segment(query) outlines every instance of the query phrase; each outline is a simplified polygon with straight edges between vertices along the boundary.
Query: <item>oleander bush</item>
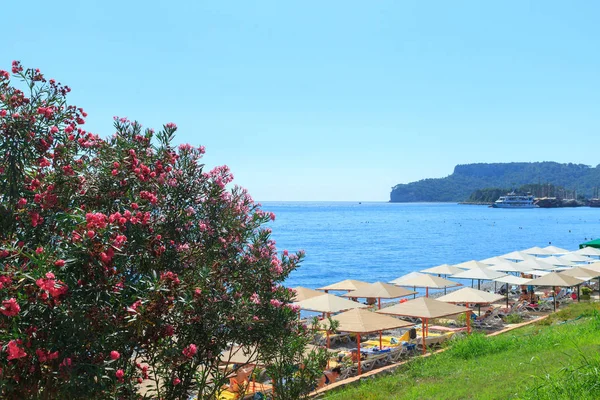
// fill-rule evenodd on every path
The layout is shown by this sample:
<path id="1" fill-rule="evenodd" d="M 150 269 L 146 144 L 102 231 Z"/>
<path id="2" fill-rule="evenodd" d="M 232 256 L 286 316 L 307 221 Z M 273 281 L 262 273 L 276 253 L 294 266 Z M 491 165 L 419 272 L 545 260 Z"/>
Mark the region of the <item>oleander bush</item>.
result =
<path id="1" fill-rule="evenodd" d="M 126 118 L 114 118 L 115 134 L 105 139 L 84 129 L 86 111 L 66 102 L 69 87 L 45 78 L 37 69 L 24 69 L 19 62 L 13 62 L 12 73 L 0 70 L 0 314 L 0 397 L 7 399 L 40 398 L 47 399 L 90 398 L 186 398 L 192 392 L 205 399 L 216 394 L 236 370 L 222 370 L 222 352 L 234 343 L 244 347 L 256 346 L 264 359 L 275 359 L 292 336 L 308 341 L 307 329 L 298 324 L 298 313 L 291 305 L 293 293 L 281 284 L 299 264 L 303 254 L 278 253 L 266 223 L 275 216 L 261 209 L 244 189 L 227 185 L 234 179 L 226 165 L 206 171 L 201 161 L 205 148 L 172 144 L 177 127 L 171 122 L 156 132 Z"/>

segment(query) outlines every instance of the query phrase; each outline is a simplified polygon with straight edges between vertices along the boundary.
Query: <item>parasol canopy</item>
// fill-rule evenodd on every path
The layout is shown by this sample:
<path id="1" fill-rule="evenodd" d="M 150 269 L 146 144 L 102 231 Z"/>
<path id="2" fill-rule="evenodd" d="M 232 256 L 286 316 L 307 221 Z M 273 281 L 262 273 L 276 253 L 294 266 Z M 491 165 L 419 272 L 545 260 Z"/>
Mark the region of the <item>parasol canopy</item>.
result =
<path id="1" fill-rule="evenodd" d="M 521 253 L 524 253 L 530 255 L 538 256 L 542 255 L 543 256 L 555 254 L 552 251 L 536 246 L 521 251 Z"/>
<path id="2" fill-rule="evenodd" d="M 499 300 L 503 298 L 503 296 L 467 287 L 450 293 L 446 295 L 440 297 L 436 300 L 452 303 L 461 303 L 484 304 L 492 303 Z"/>
<path id="3" fill-rule="evenodd" d="M 569 253 L 571 251 L 562 248 L 551 245 L 549 246 L 544 247 L 544 250 L 548 250 L 549 251 L 553 254 L 556 255 Z"/>
<path id="4" fill-rule="evenodd" d="M 512 275 L 505 275 L 505 276 L 494 279 L 493 280 L 500 283 L 507 283 L 511 285 L 523 285 L 530 281 L 530 279 L 519 277 Z"/>
<path id="5" fill-rule="evenodd" d="M 425 274 L 418 272 L 412 272 L 407 274 L 393 280 L 387 283 L 393 284 L 399 286 L 407 286 L 400 283 L 404 282 L 403 281 L 417 277 L 425 275 Z"/>
<path id="6" fill-rule="evenodd" d="M 570 266 L 573 264 L 570 260 L 562 259 L 556 256 L 551 256 L 546 258 L 541 259 L 537 259 L 537 260 L 548 264 L 560 266 Z"/>
<path id="7" fill-rule="evenodd" d="M 489 267 L 489 265 L 475 260 L 471 260 L 469 261 L 453 265 L 455 267 L 463 269 L 485 268 Z"/>
<path id="8" fill-rule="evenodd" d="M 493 270 L 486 266 L 485 268 L 475 268 L 461 272 L 457 274 L 451 276 L 452 278 L 461 279 L 467 279 L 488 280 L 492 280 L 506 275 L 505 273 Z"/>
<path id="9" fill-rule="evenodd" d="M 589 263 L 593 261 L 592 259 L 591 259 L 587 256 L 582 255 L 573 253 L 570 253 L 556 257 L 561 260 L 566 260 L 568 261 L 577 263 L 578 262 L 584 262 Z"/>
<path id="10" fill-rule="evenodd" d="M 493 265 L 488 268 L 495 271 L 508 272 L 515 272 L 522 273 L 531 269 L 531 267 L 526 266 L 521 263 L 503 262 L 505 263 L 501 263 L 494 265 Z"/>
<path id="11" fill-rule="evenodd" d="M 342 332 L 356 333 L 363 334 L 388 330 L 406 327 L 414 325 L 413 323 L 407 322 L 399 319 L 362 309 L 353 309 L 331 317 L 332 321 L 340 322 L 336 330 Z M 324 328 L 328 330 L 329 320 L 324 320 L 320 322 Z"/>
<path id="12" fill-rule="evenodd" d="M 551 271 L 541 270 L 530 270 L 524 272 L 525 275 L 542 276 L 544 276 L 550 273 L 551 273 Z"/>
<path id="13" fill-rule="evenodd" d="M 323 295 L 323 292 L 315 290 L 300 286 L 291 289 L 295 291 L 294 301 L 297 302 L 302 301 L 310 298 Z"/>
<path id="14" fill-rule="evenodd" d="M 415 299 L 378 310 L 377 313 L 411 317 L 432 319 L 466 312 L 464 307 L 457 306 L 433 299 L 424 297 Z"/>
<path id="15" fill-rule="evenodd" d="M 509 260 L 524 261 L 524 260 L 534 258 L 534 256 L 518 251 L 514 251 L 500 256 L 498 257 L 504 258 Z"/>
<path id="16" fill-rule="evenodd" d="M 425 269 L 420 271 L 421 272 L 430 274 L 447 275 L 451 275 L 463 271 L 463 269 L 459 268 L 447 264 L 443 264 L 441 265 Z"/>
<path id="17" fill-rule="evenodd" d="M 452 281 L 439 277 L 426 274 L 422 274 L 422 276 L 418 276 L 414 278 L 405 280 L 401 283 L 395 285 L 402 286 L 408 286 L 426 288 L 446 288 L 450 287 L 461 286 L 461 284 L 456 282 Z"/>
<path id="18" fill-rule="evenodd" d="M 586 281 L 600 276 L 600 271 L 588 269 L 586 265 L 585 267 L 575 267 L 561 272 L 561 274 L 566 275 L 580 279 Z"/>
<path id="19" fill-rule="evenodd" d="M 552 264 L 547 262 L 546 259 L 538 258 L 534 258 L 536 259 L 530 259 L 517 263 L 520 265 L 528 268 L 529 270 L 534 269 L 547 270 L 551 270 L 555 268 L 556 267 Z"/>
<path id="20" fill-rule="evenodd" d="M 595 262 L 591 264 L 585 265 L 585 268 L 591 270 L 596 271 L 600 271 L 600 260 L 599 262 Z"/>
<path id="21" fill-rule="evenodd" d="M 487 265 L 487 266 L 491 265 L 495 265 L 501 263 L 512 262 L 508 260 L 497 256 L 495 256 L 482 260 L 480 260 L 480 262 Z"/>
<path id="22" fill-rule="evenodd" d="M 586 256 L 596 257 L 600 257 L 600 249 L 592 247 L 585 247 L 578 250 L 572 252 L 569 254 L 576 254 Z"/>
<path id="23" fill-rule="evenodd" d="M 415 294 L 416 292 L 412 291 L 393 285 L 381 282 L 376 282 L 354 291 L 352 291 L 342 295 L 342 297 L 361 298 L 380 298 L 391 299 Z"/>
<path id="24" fill-rule="evenodd" d="M 329 290 L 336 291 L 349 291 L 356 290 L 369 285 L 369 283 L 357 280 L 348 279 L 324 287 L 318 288 L 318 290 L 331 291 Z"/>
<path id="25" fill-rule="evenodd" d="M 295 303 L 294 304 L 300 307 L 300 309 L 307 311 L 311 311 L 325 313 L 335 313 L 346 310 L 357 308 L 365 308 L 369 306 L 363 304 L 326 293 Z"/>
<path id="26" fill-rule="evenodd" d="M 567 275 L 563 273 L 552 272 L 548 274 L 541 277 L 530 280 L 527 283 L 527 285 L 538 286 L 550 286 L 567 287 L 576 286 L 584 282 L 577 278 Z"/>

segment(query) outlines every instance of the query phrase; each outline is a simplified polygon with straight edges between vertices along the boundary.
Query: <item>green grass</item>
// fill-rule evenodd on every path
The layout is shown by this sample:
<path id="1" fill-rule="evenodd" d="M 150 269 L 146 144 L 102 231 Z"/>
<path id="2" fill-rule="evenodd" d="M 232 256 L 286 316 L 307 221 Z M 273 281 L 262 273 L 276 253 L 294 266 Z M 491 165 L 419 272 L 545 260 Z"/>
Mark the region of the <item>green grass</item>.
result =
<path id="1" fill-rule="evenodd" d="M 584 399 L 600 398 L 600 304 L 576 304 L 553 315 L 549 323 L 532 325 L 495 337 L 487 337 L 481 334 L 475 334 L 454 342 L 447 351 L 427 358 L 418 358 L 401 367 L 393 374 L 376 378 L 330 392 L 325 398 L 332 399 Z"/>

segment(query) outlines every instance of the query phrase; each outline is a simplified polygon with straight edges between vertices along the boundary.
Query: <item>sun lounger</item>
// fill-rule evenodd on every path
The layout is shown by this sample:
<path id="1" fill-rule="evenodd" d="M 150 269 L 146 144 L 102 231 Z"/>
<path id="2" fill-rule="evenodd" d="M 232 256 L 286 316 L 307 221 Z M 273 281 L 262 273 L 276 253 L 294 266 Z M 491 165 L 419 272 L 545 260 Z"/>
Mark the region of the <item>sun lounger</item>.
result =
<path id="1" fill-rule="evenodd" d="M 459 332 L 466 331 L 468 327 L 464 327 L 456 328 L 444 326 L 435 325 L 431 325 L 427 328 L 431 331 L 450 332 L 455 332 L 453 333 Z"/>

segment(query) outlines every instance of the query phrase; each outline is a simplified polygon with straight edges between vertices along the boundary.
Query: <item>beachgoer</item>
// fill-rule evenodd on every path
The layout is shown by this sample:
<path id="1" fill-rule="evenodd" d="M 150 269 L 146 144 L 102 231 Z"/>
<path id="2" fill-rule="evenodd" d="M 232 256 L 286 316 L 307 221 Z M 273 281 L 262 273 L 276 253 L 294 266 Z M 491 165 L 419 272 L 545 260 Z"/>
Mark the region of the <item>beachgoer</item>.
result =
<path id="1" fill-rule="evenodd" d="M 332 371 L 327 371 L 327 370 L 323 372 L 323 375 L 319 380 L 317 384 L 317 389 L 319 389 L 325 386 L 333 383 L 338 379 L 341 373 L 341 369 L 340 367 L 336 367 L 331 370 Z"/>
<path id="2" fill-rule="evenodd" d="M 230 378 L 229 390 L 233 392 L 238 392 L 250 382 L 248 378 L 254 370 L 254 365 L 247 365 L 241 367 L 237 369 L 237 373 L 234 377 Z"/>
<path id="3" fill-rule="evenodd" d="M 376 299 L 377 298 L 372 298 L 367 298 L 366 304 L 370 306 L 373 305 L 375 305 L 377 300 Z"/>
<path id="4" fill-rule="evenodd" d="M 489 317 L 492 313 L 494 309 L 494 307 L 489 307 L 484 314 L 477 317 L 476 318 L 477 321 L 483 320 Z"/>

